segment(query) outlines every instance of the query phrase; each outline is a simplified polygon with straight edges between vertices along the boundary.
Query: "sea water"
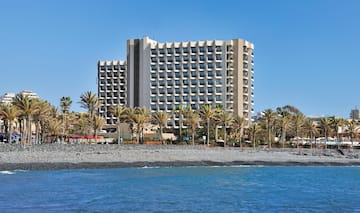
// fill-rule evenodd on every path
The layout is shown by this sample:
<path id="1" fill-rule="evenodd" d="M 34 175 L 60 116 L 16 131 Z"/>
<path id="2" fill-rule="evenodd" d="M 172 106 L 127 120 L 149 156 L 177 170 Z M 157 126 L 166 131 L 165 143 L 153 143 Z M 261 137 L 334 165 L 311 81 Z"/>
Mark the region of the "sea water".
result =
<path id="1" fill-rule="evenodd" d="M 360 167 L 314 167 L 241 166 L 237 167 L 193 167 L 94 169 L 45 171 L 0 171 L 0 212 L 360 212 Z"/>

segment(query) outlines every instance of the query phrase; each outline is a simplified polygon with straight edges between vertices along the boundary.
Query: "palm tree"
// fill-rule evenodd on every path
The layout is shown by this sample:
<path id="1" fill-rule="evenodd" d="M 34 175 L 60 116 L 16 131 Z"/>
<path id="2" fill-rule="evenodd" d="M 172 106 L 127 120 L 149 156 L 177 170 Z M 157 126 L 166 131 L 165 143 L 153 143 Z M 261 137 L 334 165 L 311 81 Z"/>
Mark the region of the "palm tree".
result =
<path id="1" fill-rule="evenodd" d="M 231 113 L 227 112 L 224 110 L 223 110 L 216 114 L 216 118 L 215 118 L 219 124 L 223 126 L 224 140 L 224 147 L 226 146 L 226 142 L 227 136 L 226 128 L 232 124 L 233 120 L 233 115 Z"/>
<path id="2" fill-rule="evenodd" d="M 269 145 L 270 150 L 271 148 L 271 141 L 272 143 L 271 134 L 271 130 L 272 130 L 275 119 L 275 114 L 273 110 L 272 109 L 268 109 L 263 112 L 263 118 L 266 123 L 267 134 L 267 138 Z"/>
<path id="3" fill-rule="evenodd" d="M 135 125 L 137 136 L 137 142 L 139 145 L 140 141 L 140 136 L 142 139 L 143 135 L 143 133 L 144 125 L 150 120 L 149 111 L 145 108 L 141 108 L 137 107 L 135 108 L 129 108 L 128 113 L 127 111 L 128 116 L 127 116 L 130 121 Z"/>
<path id="4" fill-rule="evenodd" d="M 58 137 L 61 133 L 61 129 L 62 121 L 60 119 L 56 118 L 52 118 L 48 120 L 49 129 L 49 133 L 50 133 L 53 139 L 52 138 L 51 142 L 56 142 L 58 138 Z"/>
<path id="5" fill-rule="evenodd" d="M 27 125 L 26 129 L 27 137 L 27 143 L 29 143 L 30 145 L 32 135 L 31 126 L 31 117 L 35 114 L 38 109 L 36 99 L 32 99 L 27 95 L 20 93 L 15 96 L 13 100 L 13 104 L 20 110 L 21 114 L 25 117 Z M 22 137 L 23 140 L 26 137 Z"/>
<path id="6" fill-rule="evenodd" d="M 310 138 L 310 149 L 312 149 L 312 143 L 315 138 L 315 135 L 318 134 L 318 130 L 317 127 L 312 120 L 308 119 L 306 119 L 304 123 L 304 128 L 307 133 L 309 138 Z"/>
<path id="7" fill-rule="evenodd" d="M 152 115 L 152 120 L 155 124 L 159 126 L 160 132 L 160 139 L 164 144 L 163 135 L 163 129 L 166 125 L 168 120 L 169 120 L 169 117 L 167 113 L 163 111 L 157 111 L 159 112 L 154 112 Z"/>
<path id="8" fill-rule="evenodd" d="M 190 107 L 189 106 L 183 107 L 181 104 L 175 111 L 175 113 L 179 115 L 179 137 L 181 141 L 182 139 L 182 131 L 184 120 L 188 114 L 192 111 Z"/>
<path id="9" fill-rule="evenodd" d="M 203 105 L 200 111 L 200 114 L 203 120 L 206 120 L 207 126 L 207 143 L 208 147 L 210 143 L 210 122 L 212 118 L 213 120 L 216 114 L 216 109 L 214 108 L 210 105 Z"/>
<path id="10" fill-rule="evenodd" d="M 193 111 L 191 111 L 191 112 L 187 114 L 186 120 L 187 124 L 189 124 L 191 128 L 192 132 L 192 144 L 195 145 L 195 131 L 198 126 L 200 121 L 201 121 L 201 119 L 198 113 L 197 113 Z"/>
<path id="11" fill-rule="evenodd" d="M 94 125 L 94 117 L 98 109 L 99 103 L 96 93 L 92 93 L 91 91 L 86 91 L 88 92 L 84 92 L 80 97 L 80 103 L 82 108 L 87 109 L 90 117 L 90 125 L 94 127 L 92 128 L 95 129 Z M 94 135 L 95 137 L 95 133 L 94 131 Z"/>
<path id="12" fill-rule="evenodd" d="M 328 135 L 331 130 L 331 122 L 329 118 L 325 117 L 324 117 L 320 119 L 320 125 L 324 132 L 325 142 L 325 149 L 327 149 L 327 143 L 326 143 L 328 140 Z"/>
<path id="13" fill-rule="evenodd" d="M 118 144 L 120 144 L 121 143 L 120 138 L 121 138 L 120 125 L 121 123 L 126 117 L 127 108 L 121 105 L 118 105 L 110 107 L 110 112 L 113 116 L 117 118 L 117 126 Z"/>
<path id="14" fill-rule="evenodd" d="M 298 140 L 300 136 L 300 133 L 303 127 L 305 121 L 305 117 L 302 113 L 298 113 L 293 116 L 293 126 L 295 133 L 296 141 L 298 150 L 299 148 L 299 142 Z"/>
<path id="15" fill-rule="evenodd" d="M 287 130 L 291 123 L 291 113 L 287 110 L 283 108 L 277 108 L 278 120 L 280 125 L 281 131 L 281 137 L 280 141 L 282 144 L 283 149 L 285 147 L 286 135 Z"/>
<path id="16" fill-rule="evenodd" d="M 7 122 L 8 128 L 7 130 L 8 142 L 11 143 L 12 129 L 13 123 L 17 117 L 20 113 L 20 112 L 14 105 L 9 103 L 10 104 L 1 105 L 0 108 L 0 118 L 4 119 Z"/>
<path id="17" fill-rule="evenodd" d="M 41 135 L 43 135 L 44 131 L 44 128 L 41 128 L 42 125 L 41 124 L 45 121 L 51 118 L 56 118 L 58 114 L 52 115 L 51 114 L 52 107 L 48 102 L 39 100 L 37 102 L 38 109 L 34 114 L 33 116 L 36 128 L 36 136 L 35 143 L 39 143 L 42 142 L 42 137 L 40 138 L 40 128 L 41 130 Z"/>
<path id="18" fill-rule="evenodd" d="M 235 131 L 237 133 L 235 134 L 239 136 L 240 149 L 241 148 L 242 150 L 242 138 L 244 127 L 244 126 L 246 122 L 245 118 L 242 117 L 238 115 L 233 119 L 232 127 Z"/>
<path id="19" fill-rule="evenodd" d="M 66 123 L 66 117 L 68 116 L 66 116 L 69 112 L 70 107 L 72 103 L 72 101 L 70 97 L 67 97 L 63 96 L 62 98 L 61 96 L 60 102 L 60 106 L 63 116 L 63 136 L 67 130 Z"/>
<path id="20" fill-rule="evenodd" d="M 347 131 L 349 133 L 351 144 L 351 148 L 353 148 L 353 138 L 356 137 L 357 132 L 359 128 L 357 125 L 357 121 L 353 120 L 351 120 L 347 122 L 346 121 Z"/>
<path id="21" fill-rule="evenodd" d="M 258 132 L 259 132 L 261 128 L 260 127 L 257 123 L 253 123 L 249 128 L 248 130 L 249 132 L 250 137 L 251 135 L 251 139 L 253 143 L 253 149 L 257 148 L 256 147 L 256 136 Z"/>
<path id="22" fill-rule="evenodd" d="M 94 130 L 94 136 L 96 143 L 97 141 L 97 131 L 102 129 L 105 123 L 105 118 L 95 115 L 94 119 L 93 123 L 94 121 L 94 126 L 93 124 Z"/>
<path id="23" fill-rule="evenodd" d="M 344 119 L 333 116 L 330 120 L 331 126 L 333 129 L 336 135 L 336 137 L 338 149 L 340 148 L 339 132 L 340 128 L 344 123 Z"/>

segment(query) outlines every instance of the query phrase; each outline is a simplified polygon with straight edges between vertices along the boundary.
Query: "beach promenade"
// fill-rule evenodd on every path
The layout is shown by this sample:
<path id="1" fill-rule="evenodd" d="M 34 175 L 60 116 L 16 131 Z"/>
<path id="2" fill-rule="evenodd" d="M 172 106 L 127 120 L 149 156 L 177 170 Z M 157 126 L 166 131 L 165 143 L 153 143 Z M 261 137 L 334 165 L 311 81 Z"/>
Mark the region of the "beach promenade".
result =
<path id="1" fill-rule="evenodd" d="M 302 149 L 282 149 L 274 148 L 270 150 L 266 149 L 259 149 L 245 148 L 242 150 L 238 147 L 214 147 L 183 145 L 120 145 L 114 144 L 110 145 L 106 144 L 91 145 L 77 144 L 72 145 L 68 144 L 49 144 L 25 146 L 10 144 L 0 144 L 0 170 L 13 170 L 17 169 L 32 170 L 64 169 L 81 168 L 103 168 L 126 167 L 183 166 L 217 166 L 240 165 L 350 165 L 360 165 L 360 150 L 343 150 L 339 151 L 335 149 L 328 150 Z"/>

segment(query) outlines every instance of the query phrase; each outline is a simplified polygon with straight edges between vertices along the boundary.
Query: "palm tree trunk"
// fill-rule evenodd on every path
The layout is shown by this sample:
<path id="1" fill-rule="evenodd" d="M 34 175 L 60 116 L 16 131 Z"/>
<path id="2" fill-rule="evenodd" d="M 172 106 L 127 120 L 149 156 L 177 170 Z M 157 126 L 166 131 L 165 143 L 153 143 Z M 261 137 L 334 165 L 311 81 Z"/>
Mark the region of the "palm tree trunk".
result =
<path id="1" fill-rule="evenodd" d="M 211 119 L 207 118 L 207 146 L 209 146 L 209 142 L 210 128 L 210 120 Z"/>
<path id="2" fill-rule="evenodd" d="M 195 145 L 194 138 L 195 134 L 195 130 L 193 128 L 192 131 L 192 145 Z"/>
<path id="3" fill-rule="evenodd" d="M 160 124 L 160 139 L 162 142 L 162 144 L 165 144 L 163 138 L 163 128 Z"/>
<path id="4" fill-rule="evenodd" d="M 227 137 L 226 130 L 226 125 L 224 125 L 224 147 L 225 147 L 227 143 L 226 139 L 227 139 L 226 135 Z"/>
<path id="5" fill-rule="evenodd" d="M 31 123 L 31 119 L 30 114 L 27 119 L 28 121 L 28 143 L 31 144 L 32 142 L 32 138 Z"/>
<path id="6" fill-rule="evenodd" d="M 286 129 L 284 128 L 283 127 L 281 139 L 282 141 L 282 147 L 284 150 L 285 146 L 286 134 Z"/>
<path id="7" fill-rule="evenodd" d="M 8 143 L 9 143 L 13 142 L 11 141 L 12 131 L 12 121 L 9 120 L 8 123 Z"/>

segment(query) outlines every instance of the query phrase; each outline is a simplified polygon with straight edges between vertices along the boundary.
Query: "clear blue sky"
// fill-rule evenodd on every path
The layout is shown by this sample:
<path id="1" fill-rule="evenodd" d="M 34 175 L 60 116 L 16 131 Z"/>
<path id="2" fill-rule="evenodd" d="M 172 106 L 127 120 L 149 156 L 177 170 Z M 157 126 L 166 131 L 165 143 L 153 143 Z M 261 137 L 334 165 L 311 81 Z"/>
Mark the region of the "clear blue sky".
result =
<path id="1" fill-rule="evenodd" d="M 0 0 L 0 71 L 1 75 L 0 94 L 7 92 L 18 92 L 25 89 L 32 90 L 58 107 L 61 96 L 70 96 L 73 100 L 72 110 L 80 111 L 79 97 L 84 91 L 91 90 L 96 93 L 97 60 L 124 60 L 126 53 L 126 40 L 130 38 L 140 38 L 146 35 L 159 42 L 243 38 L 255 44 L 255 112 L 288 104 L 296 106 L 307 115 L 332 115 L 348 117 L 350 110 L 360 103 L 359 87 L 360 71 L 360 0 L 301 0 L 297 1 L 285 0 L 257 0 L 251 1 L 205 0 L 201 1 L 185 0 L 174 1 L 156 0 L 152 1 L 66 0 Z"/>

